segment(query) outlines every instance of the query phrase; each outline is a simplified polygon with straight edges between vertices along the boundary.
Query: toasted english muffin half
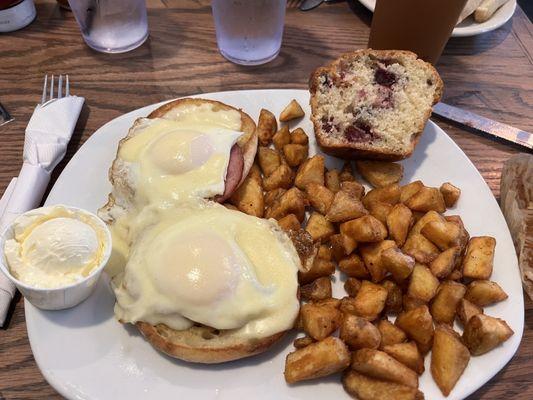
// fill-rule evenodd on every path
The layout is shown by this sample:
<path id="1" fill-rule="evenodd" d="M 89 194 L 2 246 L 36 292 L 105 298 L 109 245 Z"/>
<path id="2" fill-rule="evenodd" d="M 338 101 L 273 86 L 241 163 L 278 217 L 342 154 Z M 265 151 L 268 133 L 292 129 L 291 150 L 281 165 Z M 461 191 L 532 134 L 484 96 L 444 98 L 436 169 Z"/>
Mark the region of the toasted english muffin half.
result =
<path id="1" fill-rule="evenodd" d="M 137 322 L 136 326 L 151 345 L 169 356 L 190 362 L 209 364 L 221 363 L 235 360 L 259 354 L 267 350 L 284 336 L 286 331 L 277 333 L 267 337 L 254 339 L 245 339 L 235 336 L 232 331 L 218 330 L 204 326 L 194 326 L 186 330 L 178 331 L 161 324 L 154 326 L 144 322 Z"/>
<path id="2" fill-rule="evenodd" d="M 241 116 L 241 125 L 240 129 L 243 133 L 231 150 L 231 154 L 226 176 L 226 186 L 223 194 L 215 197 L 213 200 L 221 202 L 229 198 L 245 179 L 254 161 L 258 141 L 255 123 L 252 118 L 241 110 L 217 101 L 204 99 L 190 98 L 183 98 L 164 104 L 153 111 L 145 118 L 138 118 L 129 130 L 127 135 L 120 140 L 117 151 L 117 155 L 109 171 L 108 176 L 113 188 L 108 197 L 108 201 L 98 212 L 99 216 L 107 223 L 112 223 L 116 216 L 128 211 L 132 206 L 135 195 L 135 188 L 130 168 L 118 156 L 121 146 L 127 141 L 141 131 L 142 126 L 150 119 L 161 118 L 172 120 L 181 109 L 193 105 L 200 106 L 211 103 L 213 111 L 221 111 L 234 110 L 239 112 Z"/>

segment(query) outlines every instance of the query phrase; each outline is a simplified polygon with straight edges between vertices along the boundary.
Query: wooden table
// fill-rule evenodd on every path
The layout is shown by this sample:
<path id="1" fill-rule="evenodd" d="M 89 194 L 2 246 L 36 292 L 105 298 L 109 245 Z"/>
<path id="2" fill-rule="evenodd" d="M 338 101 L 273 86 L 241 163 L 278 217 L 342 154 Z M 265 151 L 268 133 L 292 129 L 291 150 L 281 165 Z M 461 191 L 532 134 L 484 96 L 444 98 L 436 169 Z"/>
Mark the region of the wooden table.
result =
<path id="1" fill-rule="evenodd" d="M 118 55 L 99 54 L 85 47 L 72 14 L 58 8 L 53 0 L 37 0 L 38 19 L 27 28 L 15 33 L 0 36 L 0 99 L 17 120 L 0 129 L 0 191 L 20 169 L 24 128 L 40 95 L 44 74 L 70 74 L 73 92 L 85 96 L 86 105 L 68 149 L 68 155 L 55 172 L 55 176 L 84 141 L 102 124 L 124 113 L 145 105 L 190 94 L 237 89 L 272 88 L 306 88 L 308 76 L 313 69 L 336 57 L 341 53 L 366 46 L 371 14 L 359 4 L 337 3 L 304 14 L 291 6 L 287 12 L 285 34 L 281 55 L 274 61 L 261 67 L 241 67 L 227 62 L 217 51 L 209 0 L 148 0 L 149 10 L 150 39 L 141 47 L 129 53 Z M 496 31 L 475 37 L 451 39 L 438 65 L 445 84 L 444 101 L 532 132 L 533 128 L 533 26 L 519 8 L 512 21 Z M 0 331 L 0 399 L 51 399 L 60 397 L 44 380 L 35 363 L 27 338 L 23 303 L 19 298 L 8 330 Z M 527 299 L 525 332 L 520 348 L 510 363 L 489 383 L 472 395 L 469 399 L 493 399 L 510 398 L 524 400 L 533 398 L 533 303 Z M 467 132 L 446 123 L 438 122 L 467 154 L 482 174 L 497 198 L 499 194 L 499 180 L 502 163 L 519 149 Z"/>

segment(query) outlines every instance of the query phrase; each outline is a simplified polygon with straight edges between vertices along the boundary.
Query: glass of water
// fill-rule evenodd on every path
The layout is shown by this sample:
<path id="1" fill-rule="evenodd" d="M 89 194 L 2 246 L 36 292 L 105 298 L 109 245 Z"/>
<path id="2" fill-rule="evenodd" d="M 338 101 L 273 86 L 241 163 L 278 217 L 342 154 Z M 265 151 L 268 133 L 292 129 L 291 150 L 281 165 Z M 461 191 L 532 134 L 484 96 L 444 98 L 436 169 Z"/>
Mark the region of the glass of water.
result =
<path id="1" fill-rule="evenodd" d="M 129 51 L 141 45 L 148 38 L 147 14 L 145 0 L 69 0 L 70 6 L 80 27 L 83 38 L 88 46 L 100 52 L 113 53 L 120 53 Z"/>
<path id="2" fill-rule="evenodd" d="M 272 60 L 279 54 L 282 40 L 286 4 L 286 0 L 212 0 L 212 7 L 218 47 L 222 55 L 227 59 L 235 63 L 243 65 L 256 65 L 263 64 Z"/>

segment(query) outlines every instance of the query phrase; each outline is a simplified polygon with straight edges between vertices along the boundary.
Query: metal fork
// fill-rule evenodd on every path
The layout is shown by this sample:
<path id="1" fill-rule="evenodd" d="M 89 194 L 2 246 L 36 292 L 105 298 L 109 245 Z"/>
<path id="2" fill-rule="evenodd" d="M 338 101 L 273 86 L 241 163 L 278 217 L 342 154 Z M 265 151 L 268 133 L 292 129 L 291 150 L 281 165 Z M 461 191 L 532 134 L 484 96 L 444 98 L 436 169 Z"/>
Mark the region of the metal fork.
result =
<path id="1" fill-rule="evenodd" d="M 63 94 L 63 75 L 59 75 L 58 83 L 57 88 L 57 97 L 54 97 L 54 75 L 51 76 L 51 81 L 48 89 L 48 75 L 45 75 L 45 80 L 44 80 L 42 96 L 40 105 L 42 107 L 55 100 L 64 97 L 70 96 L 70 89 L 69 76 L 65 74 L 65 89 Z M 47 96 L 48 92 L 50 94 L 47 101 Z"/>

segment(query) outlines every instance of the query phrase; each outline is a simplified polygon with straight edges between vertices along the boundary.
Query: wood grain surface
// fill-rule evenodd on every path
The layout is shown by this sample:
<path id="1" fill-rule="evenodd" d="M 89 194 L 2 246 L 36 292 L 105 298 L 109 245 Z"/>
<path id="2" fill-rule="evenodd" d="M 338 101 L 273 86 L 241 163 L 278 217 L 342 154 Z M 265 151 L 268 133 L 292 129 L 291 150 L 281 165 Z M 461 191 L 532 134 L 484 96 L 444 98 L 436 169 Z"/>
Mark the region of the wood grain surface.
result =
<path id="1" fill-rule="evenodd" d="M 0 35 L 0 100 L 9 110 L 17 121 L 0 128 L 0 194 L 20 169 L 24 129 L 35 105 L 39 100 L 44 74 L 70 74 L 73 92 L 85 96 L 87 105 L 83 111 L 66 158 L 54 173 L 55 177 L 84 141 L 102 124 L 128 111 L 156 102 L 190 94 L 226 90 L 264 88 L 306 88 L 308 76 L 313 69 L 335 58 L 341 53 L 366 46 L 372 14 L 357 3 L 335 3 L 304 13 L 292 6 L 288 8 L 283 46 L 279 57 L 267 65 L 256 67 L 241 67 L 230 63 L 218 54 L 209 0 L 148 0 L 150 37 L 144 45 L 130 53 L 114 55 L 96 53 L 84 45 L 73 15 L 60 9 L 53 0 L 36 0 L 38 17 L 29 27 L 15 33 Z M 445 83 L 445 101 L 533 133 L 533 27 L 519 7 L 513 19 L 498 30 L 471 38 L 451 38 L 437 67 Z M 52 399 L 61 398 L 44 380 L 33 359 L 26 332 L 23 302 L 18 299 L 9 328 L 0 332 L 0 399 Z M 533 303 L 526 300 L 526 320 L 524 336 L 518 352 L 507 366 L 469 399 L 533 399 Z M 511 145 L 499 143 L 451 125 L 437 121 L 471 159 L 498 198 L 501 164 L 520 149 Z"/>

